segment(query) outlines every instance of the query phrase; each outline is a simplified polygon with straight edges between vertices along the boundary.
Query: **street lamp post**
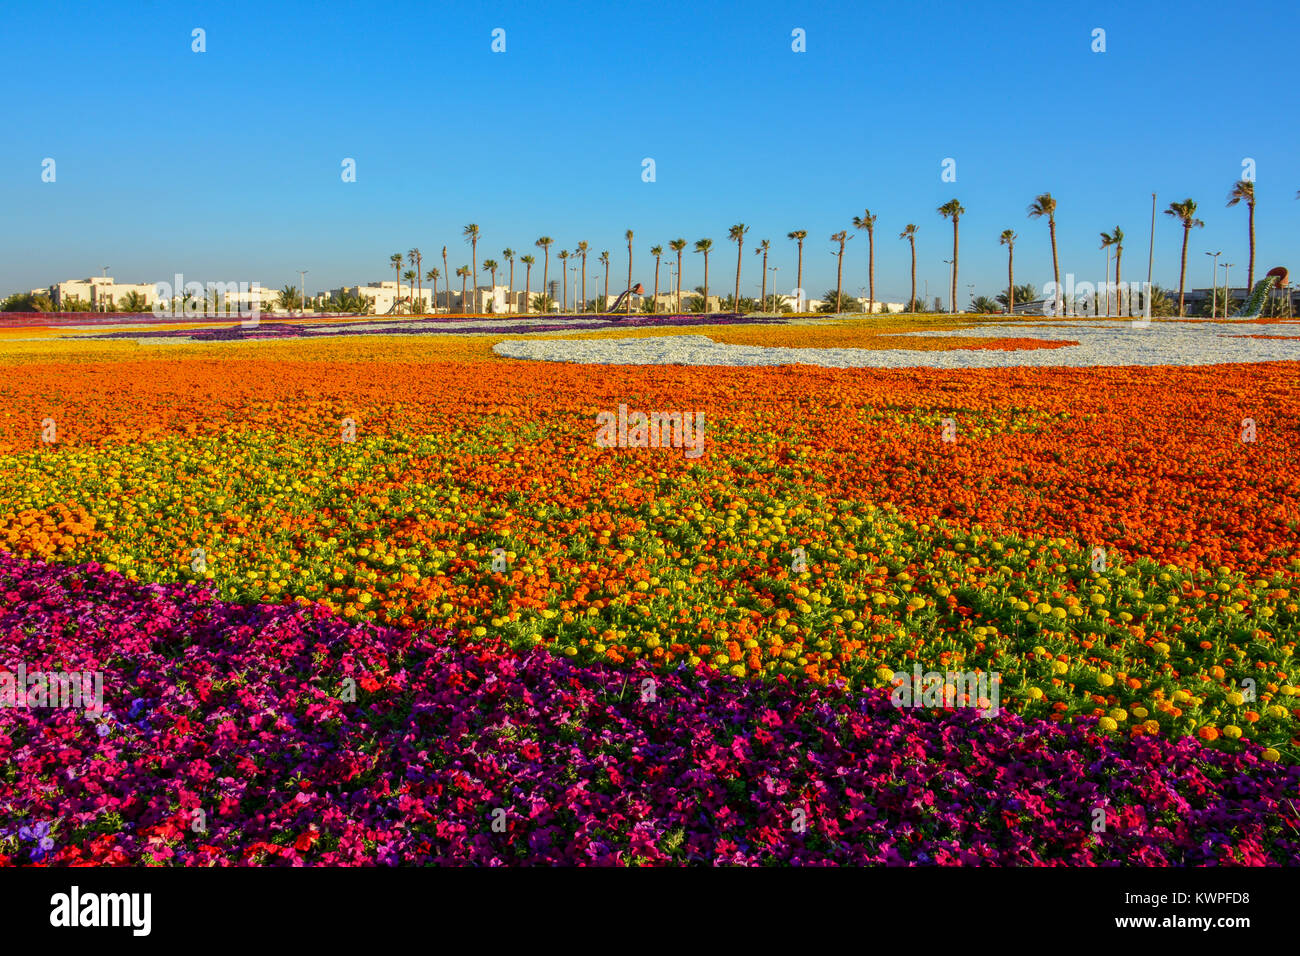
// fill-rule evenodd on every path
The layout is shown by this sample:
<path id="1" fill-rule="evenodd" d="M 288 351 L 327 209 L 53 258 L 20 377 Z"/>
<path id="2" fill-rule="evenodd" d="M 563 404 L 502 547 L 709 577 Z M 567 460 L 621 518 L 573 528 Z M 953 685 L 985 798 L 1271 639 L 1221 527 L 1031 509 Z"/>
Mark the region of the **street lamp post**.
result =
<path id="1" fill-rule="evenodd" d="M 300 315 L 305 315 L 306 305 L 305 282 L 305 275 L 310 270 L 300 269 L 300 300 Z"/>
<path id="2" fill-rule="evenodd" d="M 1211 318 L 1215 318 L 1217 314 L 1217 257 L 1222 254 L 1220 250 L 1212 253 L 1207 251 L 1205 254 L 1213 257 L 1214 265 L 1213 269 L 1212 290 L 1211 300 L 1212 308 L 1212 313 Z"/>
<path id="3" fill-rule="evenodd" d="M 780 309 L 777 303 L 777 276 L 774 274 L 779 271 L 780 266 L 773 266 L 768 269 L 773 273 L 771 281 L 773 300 L 773 312 L 780 315 Z"/>

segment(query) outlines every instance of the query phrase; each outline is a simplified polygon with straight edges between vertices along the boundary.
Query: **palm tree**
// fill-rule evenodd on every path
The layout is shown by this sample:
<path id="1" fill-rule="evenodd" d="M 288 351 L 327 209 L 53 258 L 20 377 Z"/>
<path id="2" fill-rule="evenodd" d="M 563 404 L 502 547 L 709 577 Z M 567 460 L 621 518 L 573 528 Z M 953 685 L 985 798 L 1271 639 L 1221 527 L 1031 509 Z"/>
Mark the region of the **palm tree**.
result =
<path id="1" fill-rule="evenodd" d="M 1195 217 L 1197 203 L 1190 197 L 1181 202 L 1172 202 L 1164 212 L 1180 221 L 1184 229 L 1180 267 L 1180 276 L 1178 310 L 1179 316 L 1185 316 L 1185 305 L 1184 296 L 1188 241 L 1191 228 L 1202 228 L 1205 222 Z"/>
<path id="2" fill-rule="evenodd" d="M 480 230 L 478 225 L 472 223 L 465 226 L 463 230 L 463 234 L 466 239 L 472 246 L 472 258 L 473 270 L 472 275 L 474 288 L 477 290 L 477 271 L 476 248 L 478 239 L 480 235 Z"/>
<path id="3" fill-rule="evenodd" d="M 513 273 L 515 253 L 512 248 L 505 248 L 502 253 L 503 257 L 509 264 L 508 297 L 510 304 L 508 311 L 514 312 L 513 297 Z"/>
<path id="4" fill-rule="evenodd" d="M 563 249 L 556 256 L 560 260 L 562 295 L 562 311 L 567 312 L 567 274 L 566 267 L 569 254 L 567 250 Z"/>
<path id="5" fill-rule="evenodd" d="M 1116 243 L 1116 239 L 1111 235 L 1103 231 L 1100 234 L 1102 249 L 1107 249 Z M 1108 288 L 1106 291 L 1106 314 L 1110 315 L 1110 292 Z M 1100 290 L 1097 295 L 1098 311 L 1100 315 Z M 1110 276 L 1106 276 L 1107 284 Z"/>
<path id="6" fill-rule="evenodd" d="M 408 269 L 403 273 L 403 277 L 407 280 L 408 286 L 408 290 L 413 296 L 415 288 L 415 282 L 417 278 L 417 273 L 413 270 Z M 415 303 L 412 302 L 409 310 L 410 314 L 415 314 Z"/>
<path id="7" fill-rule="evenodd" d="M 1120 261 L 1122 256 L 1124 233 L 1120 227 L 1116 226 L 1113 232 L 1109 234 L 1104 232 L 1100 233 L 1103 249 L 1113 244 L 1116 249 L 1116 270 L 1115 274 L 1116 294 L 1116 310 L 1118 315 L 1123 315 L 1123 298 L 1119 292 L 1121 277 Z M 1109 290 L 1107 290 L 1107 308 L 1109 313 L 1110 296 Z"/>
<path id="8" fill-rule="evenodd" d="M 417 284 L 417 290 L 416 301 L 419 305 L 422 312 L 423 309 L 422 288 L 419 284 L 422 277 L 422 256 L 420 250 L 416 247 L 408 251 L 408 263 L 414 267 Z"/>
<path id="9" fill-rule="evenodd" d="M 288 312 L 296 308 L 300 300 L 299 290 L 294 285 L 285 285 L 277 295 L 278 306 Z M 186 298 L 192 298 L 192 294 L 186 292 Z M 74 308 L 70 311 L 85 311 L 85 309 L 78 309 Z"/>
<path id="10" fill-rule="evenodd" d="M 796 297 L 800 296 L 798 290 L 802 289 L 802 262 L 803 242 L 807 235 L 807 230 L 795 230 L 787 233 L 787 238 L 796 240 L 798 245 L 798 251 L 796 287 Z"/>
<path id="11" fill-rule="evenodd" d="M 652 314 L 657 312 L 657 301 L 659 285 L 660 261 L 664 251 L 662 245 L 656 245 L 651 247 L 650 252 L 655 259 L 655 271 L 654 288 L 652 300 L 651 310 Z"/>
<path id="12" fill-rule="evenodd" d="M 499 269 L 499 264 L 496 260 L 488 258 L 490 259 L 485 259 L 484 266 L 485 268 L 489 269 L 493 293 L 495 292 L 495 272 Z"/>
<path id="13" fill-rule="evenodd" d="M 1253 288 L 1253 282 L 1255 258 L 1255 234 L 1254 219 L 1256 199 L 1253 181 L 1245 180 L 1240 180 L 1235 183 L 1230 192 L 1227 205 L 1230 207 L 1244 201 L 1248 208 L 1249 238 L 1249 249 L 1247 293 Z"/>
<path id="14" fill-rule="evenodd" d="M 916 261 L 915 238 L 918 227 L 914 224 L 908 224 L 900 234 L 898 238 L 908 240 L 911 247 L 911 293 L 909 301 L 909 312 L 916 312 Z"/>
<path id="15" fill-rule="evenodd" d="M 452 274 L 448 266 L 447 251 L 445 244 L 442 248 L 442 258 L 444 263 L 443 274 L 446 278 L 446 287 L 445 291 L 447 311 L 450 315 L 451 309 L 451 292 L 450 279 Z"/>
<path id="16" fill-rule="evenodd" d="M 869 299 L 868 314 L 874 314 L 874 226 L 878 216 L 870 213 L 868 208 L 861 217 L 854 216 L 853 223 L 855 228 L 867 230 L 869 245 L 869 268 L 868 273 L 869 283 L 868 287 Z"/>
<path id="17" fill-rule="evenodd" d="M 770 249 L 770 240 L 762 239 L 754 250 L 756 254 L 762 254 L 762 276 L 759 309 L 765 309 L 764 304 L 766 300 L 766 278 L 768 257 Z"/>
<path id="18" fill-rule="evenodd" d="M 831 235 L 830 240 L 838 243 L 837 262 L 837 282 L 835 304 L 838 312 L 843 304 L 842 290 L 842 262 L 846 243 L 851 237 L 845 229 Z"/>
<path id="19" fill-rule="evenodd" d="M 1055 296 L 1054 300 L 1059 314 L 1063 295 L 1060 283 L 1060 278 L 1057 249 L 1056 226 L 1054 215 L 1057 205 L 1056 200 L 1048 193 L 1044 193 L 1035 198 L 1028 208 L 1028 214 L 1030 218 L 1039 218 L 1046 216 L 1048 220 L 1052 253 L 1055 289 Z"/>
<path id="20" fill-rule="evenodd" d="M 736 311 L 740 311 L 739 295 L 743 249 L 744 235 L 750 228 L 741 222 L 729 228 L 729 239 L 737 243 L 738 254 L 733 305 Z"/>
<path id="21" fill-rule="evenodd" d="M 677 262 L 676 291 L 675 289 L 676 301 L 676 312 L 680 314 L 682 309 L 681 296 L 682 261 L 683 251 L 687 244 L 687 240 L 683 238 L 678 238 L 670 241 L 669 248 L 676 252 Z"/>
<path id="22" fill-rule="evenodd" d="M 440 277 L 440 271 L 435 267 L 428 270 L 425 274 L 425 278 L 431 282 L 432 286 L 431 302 L 433 310 L 436 312 L 437 295 L 437 282 Z"/>
<path id="23" fill-rule="evenodd" d="M 520 256 L 520 261 L 524 263 L 526 267 L 526 284 L 524 301 L 525 307 L 525 313 L 529 312 L 531 308 L 530 287 L 531 269 L 535 262 L 535 257 L 532 254 Z"/>
<path id="24" fill-rule="evenodd" d="M 462 297 L 461 301 L 462 309 L 462 314 L 468 313 L 466 298 L 466 282 L 471 273 L 469 267 L 465 266 L 460 266 L 456 271 L 456 275 L 462 278 Z"/>
<path id="25" fill-rule="evenodd" d="M 633 230 L 627 229 L 625 235 L 628 251 L 628 274 L 627 287 L 629 293 L 626 299 L 626 311 L 629 316 L 631 312 L 631 298 L 630 291 L 632 287 L 633 242 L 634 235 Z"/>
<path id="26" fill-rule="evenodd" d="M 535 246 L 543 249 L 544 253 L 544 264 L 543 285 L 542 294 L 544 297 L 548 295 L 548 286 L 547 282 L 549 267 L 549 249 L 554 240 L 548 236 L 544 236 L 535 241 Z"/>
<path id="27" fill-rule="evenodd" d="M 390 256 L 390 264 L 394 267 L 397 281 L 397 293 L 395 301 L 395 309 L 400 312 L 401 290 L 401 271 L 404 260 L 402 253 L 395 253 Z"/>
<path id="28" fill-rule="evenodd" d="M 129 293 L 125 296 L 120 304 L 121 311 L 129 313 L 139 313 L 148 311 L 149 307 L 144 295 L 134 291 Z"/>
<path id="29" fill-rule="evenodd" d="M 580 241 L 576 246 L 576 252 L 581 258 L 581 300 L 580 304 L 576 303 L 578 312 L 585 312 L 586 295 L 585 276 L 587 258 L 589 251 L 589 243 L 586 241 Z"/>
<path id="30" fill-rule="evenodd" d="M 938 212 L 946 219 L 951 219 L 953 224 L 953 253 L 951 279 L 951 308 L 953 313 L 957 313 L 956 304 L 956 293 L 958 281 L 958 267 L 959 263 L 958 242 L 959 218 L 966 211 L 955 197 L 938 208 Z"/>
<path id="31" fill-rule="evenodd" d="M 1014 245 L 1017 235 L 1012 229 L 1006 229 L 1001 233 L 999 243 L 1008 247 L 1008 293 L 1009 299 L 1007 313 L 1011 315 L 1014 311 L 1015 299 L 1014 272 L 1013 259 Z"/>
<path id="32" fill-rule="evenodd" d="M 696 241 L 694 248 L 697 253 L 702 253 L 704 257 L 704 284 L 702 288 L 704 306 L 702 311 L 708 311 L 709 263 L 708 258 L 713 242 L 710 238 L 704 238 Z"/>
<path id="33" fill-rule="evenodd" d="M 602 310 L 609 308 L 609 278 L 610 254 L 607 250 L 601 252 L 598 258 L 602 264 L 604 272 L 604 286 Z"/>

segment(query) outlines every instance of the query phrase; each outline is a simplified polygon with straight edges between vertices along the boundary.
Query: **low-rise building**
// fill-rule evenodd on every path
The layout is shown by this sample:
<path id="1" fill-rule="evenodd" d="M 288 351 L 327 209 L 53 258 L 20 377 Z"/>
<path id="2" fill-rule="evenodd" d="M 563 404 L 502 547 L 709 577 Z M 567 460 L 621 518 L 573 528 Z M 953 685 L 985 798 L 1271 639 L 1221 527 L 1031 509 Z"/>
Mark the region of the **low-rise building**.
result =
<path id="1" fill-rule="evenodd" d="M 47 294 L 56 310 L 65 309 L 75 300 L 88 305 L 95 311 L 107 311 L 113 309 L 131 293 L 136 293 L 144 298 L 146 306 L 152 307 L 156 294 L 154 283 L 117 283 L 114 278 L 106 276 L 83 278 L 67 280 L 53 284 L 40 292 Z"/>

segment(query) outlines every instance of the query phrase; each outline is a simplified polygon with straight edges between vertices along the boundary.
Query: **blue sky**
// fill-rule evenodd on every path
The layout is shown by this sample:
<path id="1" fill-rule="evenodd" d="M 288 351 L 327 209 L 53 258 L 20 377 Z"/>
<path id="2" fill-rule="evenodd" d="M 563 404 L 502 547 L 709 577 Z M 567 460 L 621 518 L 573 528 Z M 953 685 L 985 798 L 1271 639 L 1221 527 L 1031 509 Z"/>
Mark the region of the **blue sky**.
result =
<path id="1" fill-rule="evenodd" d="M 624 230 L 635 230 L 636 281 L 652 282 L 651 244 L 712 237 L 711 287 L 730 290 L 736 261 L 727 226 L 748 223 L 743 284 L 752 295 L 760 282 L 756 241 L 771 238 L 779 286 L 792 288 L 795 262 L 789 230 L 807 228 L 804 286 L 815 296 L 836 282 L 830 235 L 868 207 L 877 215 L 877 297 L 897 301 L 908 295 L 908 250 L 896 236 L 908 221 L 918 224 L 918 282 L 945 300 L 952 228 L 934 210 L 951 197 L 963 201 L 960 297 L 999 290 L 1005 281 L 1004 227 L 1018 231 L 1016 279 L 1041 285 L 1052 277 L 1046 224 L 1024 215 L 1033 196 L 1048 189 L 1057 197 L 1062 269 L 1096 280 L 1106 265 L 1098 232 L 1124 227 L 1126 276 L 1145 277 L 1151 200 L 1197 199 L 1207 227 L 1192 234 L 1188 285 L 1208 286 L 1211 266 L 1202 251 L 1219 249 L 1245 279 L 1246 210 L 1225 208 L 1226 193 L 1249 156 L 1257 169 L 1257 274 L 1280 263 L 1300 272 L 1300 158 L 1290 49 L 1300 17 L 1293 3 L 948 2 L 836 5 L 769 2 L 539 3 L 488 4 L 101 3 L 10 6 L 0 38 L 5 143 L 0 148 L 0 293 L 109 270 L 121 281 L 156 281 L 179 271 L 198 281 L 254 280 L 278 288 L 306 267 L 311 290 L 392 277 L 388 255 L 419 245 L 429 266 L 446 243 L 453 268 L 470 260 L 460 227 L 481 225 L 480 260 L 551 235 L 557 251 L 581 240 L 612 252 L 616 277 L 626 276 Z M 1180 229 L 1164 214 L 1156 222 L 1155 280 L 1176 286 Z M 866 236 L 848 243 L 844 286 L 853 292 L 866 284 Z M 685 287 L 702 282 L 701 257 L 687 254 Z M 506 53 L 491 52 L 491 30 L 506 30 Z M 941 182 L 941 161 L 956 159 L 956 183 Z M 206 30 L 206 53 L 191 52 L 193 28 Z M 1106 53 L 1092 53 L 1092 30 L 1106 29 Z M 357 182 L 341 182 L 341 162 L 356 160 Z M 40 181 L 45 157 L 56 159 L 56 182 Z M 791 51 L 793 29 L 806 30 L 806 53 Z M 641 181 L 645 157 L 656 160 L 656 182 Z"/>

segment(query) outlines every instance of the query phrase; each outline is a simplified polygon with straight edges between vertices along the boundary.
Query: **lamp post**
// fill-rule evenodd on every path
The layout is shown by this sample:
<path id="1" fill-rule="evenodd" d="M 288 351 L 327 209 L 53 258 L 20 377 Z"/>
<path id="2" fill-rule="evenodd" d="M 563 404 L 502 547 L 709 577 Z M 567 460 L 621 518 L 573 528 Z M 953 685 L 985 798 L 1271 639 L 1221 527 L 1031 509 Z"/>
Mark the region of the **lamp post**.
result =
<path id="1" fill-rule="evenodd" d="M 1222 254 L 1220 250 L 1212 253 L 1207 251 L 1205 254 L 1213 257 L 1214 263 L 1213 271 L 1211 305 L 1212 303 L 1212 313 L 1211 318 L 1215 318 L 1217 314 L 1217 257 Z"/>
<path id="2" fill-rule="evenodd" d="M 1148 266 L 1147 288 L 1146 293 L 1148 296 L 1152 277 L 1154 242 L 1154 229 L 1156 214 L 1156 193 L 1152 192 L 1152 209 L 1150 239 Z"/>
<path id="3" fill-rule="evenodd" d="M 306 307 L 305 280 L 305 275 L 310 270 L 300 269 L 300 300 L 300 315 L 305 315 Z"/>
<path id="4" fill-rule="evenodd" d="M 777 302 L 777 276 L 774 274 L 779 271 L 780 266 L 773 266 L 768 269 L 773 274 L 771 278 L 771 284 L 773 299 L 773 312 L 777 314 L 781 311 Z"/>

